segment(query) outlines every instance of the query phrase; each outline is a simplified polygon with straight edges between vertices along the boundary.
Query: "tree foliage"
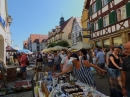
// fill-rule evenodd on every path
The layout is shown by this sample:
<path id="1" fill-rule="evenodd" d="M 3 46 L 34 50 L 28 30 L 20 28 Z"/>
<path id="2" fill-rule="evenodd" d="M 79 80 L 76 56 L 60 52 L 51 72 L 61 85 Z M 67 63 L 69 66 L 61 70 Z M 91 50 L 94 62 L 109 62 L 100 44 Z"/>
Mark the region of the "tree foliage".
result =
<path id="1" fill-rule="evenodd" d="M 58 46 L 69 47 L 70 46 L 68 42 L 64 40 L 62 40 L 62 41 L 50 43 L 48 46 L 48 48 Z"/>

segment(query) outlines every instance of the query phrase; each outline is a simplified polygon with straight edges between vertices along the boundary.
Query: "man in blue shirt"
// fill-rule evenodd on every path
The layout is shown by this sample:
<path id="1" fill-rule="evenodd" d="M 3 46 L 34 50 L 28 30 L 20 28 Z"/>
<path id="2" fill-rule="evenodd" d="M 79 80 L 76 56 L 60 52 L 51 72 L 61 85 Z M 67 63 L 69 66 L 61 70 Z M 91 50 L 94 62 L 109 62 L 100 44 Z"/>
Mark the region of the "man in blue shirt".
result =
<path id="1" fill-rule="evenodd" d="M 97 67 L 98 66 L 103 69 L 105 68 L 105 56 L 104 52 L 102 52 L 100 48 L 96 49 L 98 50 L 98 52 L 96 56 L 97 60 L 96 58 Z M 103 73 L 99 71 L 98 70 L 99 78 L 103 78 L 104 77 L 104 73 Z"/>
<path id="2" fill-rule="evenodd" d="M 99 48 L 97 45 L 95 51 L 94 49 L 94 54 L 97 55 L 98 51 L 97 49 Z"/>

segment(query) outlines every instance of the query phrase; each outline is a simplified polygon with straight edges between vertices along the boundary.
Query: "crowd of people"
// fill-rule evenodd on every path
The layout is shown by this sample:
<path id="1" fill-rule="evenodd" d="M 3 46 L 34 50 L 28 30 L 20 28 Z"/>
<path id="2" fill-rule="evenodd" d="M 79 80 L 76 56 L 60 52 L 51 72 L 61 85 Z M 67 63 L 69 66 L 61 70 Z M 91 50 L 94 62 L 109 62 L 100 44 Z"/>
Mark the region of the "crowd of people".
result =
<path id="1" fill-rule="evenodd" d="M 23 74 L 23 79 L 27 78 L 26 77 L 26 70 L 27 62 L 34 62 L 37 66 L 41 66 L 43 65 L 48 67 L 51 72 L 53 72 L 58 71 L 59 73 L 54 77 L 57 77 L 69 72 L 73 72 L 74 77 L 84 83 L 88 84 L 92 86 L 95 86 L 95 81 L 90 67 L 96 68 L 95 69 L 99 77 L 97 78 L 101 79 L 105 78 L 105 74 L 106 72 L 109 74 L 110 78 L 109 77 L 111 87 L 114 88 L 118 86 L 122 89 L 122 93 L 127 96 L 130 97 L 130 83 L 129 85 L 130 79 L 130 42 L 127 42 L 124 47 L 118 46 L 110 46 L 109 51 L 106 51 L 106 49 L 99 47 L 94 48 L 96 49 L 85 50 L 87 49 L 81 49 L 75 52 L 64 50 L 52 52 L 41 52 L 43 53 L 38 52 L 35 54 L 28 54 L 30 55 L 23 53 L 17 54 L 11 55 L 13 54 L 8 54 L 7 57 L 7 62 L 11 61 L 20 66 L 21 66 L 21 70 Z"/>

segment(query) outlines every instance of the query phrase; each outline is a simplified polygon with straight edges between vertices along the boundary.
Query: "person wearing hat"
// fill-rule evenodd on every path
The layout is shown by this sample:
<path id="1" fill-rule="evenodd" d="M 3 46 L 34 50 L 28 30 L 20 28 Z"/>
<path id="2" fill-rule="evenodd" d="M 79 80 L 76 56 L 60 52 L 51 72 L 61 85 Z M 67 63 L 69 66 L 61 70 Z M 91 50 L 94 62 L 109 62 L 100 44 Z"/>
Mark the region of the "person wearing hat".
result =
<path id="1" fill-rule="evenodd" d="M 79 61 L 79 56 L 78 58 L 77 54 L 73 54 L 70 56 L 70 60 L 72 63 L 72 65 L 71 65 L 66 69 L 60 73 L 55 76 L 56 77 L 60 76 L 68 72 L 74 71 L 73 72 L 73 73 L 77 80 L 81 80 L 80 81 L 91 86 L 95 86 L 95 81 L 92 73 L 90 69 L 90 67 L 93 67 L 101 71 L 102 72 L 106 72 L 106 71 L 102 69 L 95 65 L 91 64 L 87 61 L 86 53 L 87 52 L 83 49 L 80 50 L 80 55 L 82 56 L 80 60 Z"/>

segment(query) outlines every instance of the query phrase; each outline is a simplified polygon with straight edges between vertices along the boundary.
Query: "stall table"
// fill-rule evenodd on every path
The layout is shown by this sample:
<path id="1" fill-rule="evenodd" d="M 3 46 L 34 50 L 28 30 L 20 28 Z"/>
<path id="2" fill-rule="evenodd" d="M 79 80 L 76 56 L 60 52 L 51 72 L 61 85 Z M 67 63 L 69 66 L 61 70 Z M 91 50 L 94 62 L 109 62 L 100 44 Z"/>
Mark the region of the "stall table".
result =
<path id="1" fill-rule="evenodd" d="M 38 77 L 36 80 L 36 76 L 35 74 L 33 80 L 35 89 L 34 90 L 34 97 L 66 97 L 66 95 L 69 95 L 69 97 L 110 97 L 108 96 L 107 96 L 96 90 L 96 87 L 91 87 L 88 85 L 83 83 L 78 80 L 75 83 L 73 80 L 73 84 L 69 82 L 65 82 L 56 80 L 57 79 L 49 75 L 49 72 L 47 76 L 47 72 L 43 73 L 44 72 L 40 72 L 38 73 Z M 65 87 L 67 87 L 66 89 L 62 89 Z M 77 90 L 80 89 L 80 91 L 76 91 L 77 88 Z M 68 91 L 75 91 L 71 93 L 71 92 Z M 37 90 L 37 94 L 36 96 L 36 92 Z M 52 80 L 49 79 L 53 78 L 52 79 Z M 65 78 L 67 78 L 66 76 Z"/>

